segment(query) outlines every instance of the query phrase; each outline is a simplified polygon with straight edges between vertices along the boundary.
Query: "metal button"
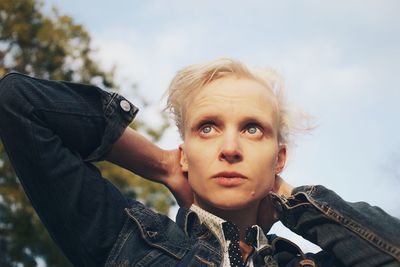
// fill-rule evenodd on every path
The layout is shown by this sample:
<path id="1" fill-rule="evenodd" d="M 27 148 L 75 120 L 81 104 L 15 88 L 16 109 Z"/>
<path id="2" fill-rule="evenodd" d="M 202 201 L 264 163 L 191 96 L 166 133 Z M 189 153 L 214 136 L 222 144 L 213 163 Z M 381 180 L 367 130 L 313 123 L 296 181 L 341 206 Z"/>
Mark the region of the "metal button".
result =
<path id="1" fill-rule="evenodd" d="M 129 112 L 131 108 L 131 107 L 128 101 L 124 100 L 123 99 L 120 103 L 120 106 L 124 111 Z"/>

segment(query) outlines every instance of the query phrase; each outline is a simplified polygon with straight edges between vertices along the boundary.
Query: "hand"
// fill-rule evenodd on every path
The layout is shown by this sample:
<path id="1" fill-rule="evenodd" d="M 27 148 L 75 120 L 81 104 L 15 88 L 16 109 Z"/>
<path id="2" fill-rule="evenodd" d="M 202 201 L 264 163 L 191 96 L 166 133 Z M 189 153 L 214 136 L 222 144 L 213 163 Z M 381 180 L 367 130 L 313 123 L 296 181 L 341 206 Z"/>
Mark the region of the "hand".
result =
<path id="1" fill-rule="evenodd" d="M 178 148 L 174 150 L 166 150 L 164 153 L 165 165 L 167 172 L 165 176 L 161 180 L 162 183 L 167 186 L 176 199 L 180 207 L 188 208 L 192 205 L 193 201 L 193 193 L 187 178 L 187 174 L 183 172 L 180 163 L 180 152 Z"/>
<path id="2" fill-rule="evenodd" d="M 262 228 L 266 232 L 268 232 L 275 222 L 279 221 L 279 218 L 272 201 L 270 194 L 268 194 L 265 198 L 261 200 L 259 205 L 258 212 L 258 217 L 257 222 Z M 276 175 L 275 180 L 274 186 L 271 192 L 273 192 L 279 195 L 286 197 L 290 197 L 293 189 L 293 187 L 287 183 L 278 175 Z"/>

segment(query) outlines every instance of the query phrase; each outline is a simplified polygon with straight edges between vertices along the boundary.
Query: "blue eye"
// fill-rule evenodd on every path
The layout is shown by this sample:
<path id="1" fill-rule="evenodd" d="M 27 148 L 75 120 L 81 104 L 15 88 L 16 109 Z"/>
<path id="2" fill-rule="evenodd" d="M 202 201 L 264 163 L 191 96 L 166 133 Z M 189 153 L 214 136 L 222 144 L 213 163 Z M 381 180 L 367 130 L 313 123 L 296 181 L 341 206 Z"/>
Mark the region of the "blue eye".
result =
<path id="1" fill-rule="evenodd" d="M 211 132 L 212 131 L 212 127 L 210 126 L 206 126 L 202 128 L 201 131 L 201 132 L 206 134 Z"/>
<path id="2" fill-rule="evenodd" d="M 258 130 L 259 130 L 257 126 L 253 125 L 252 125 L 247 128 L 247 132 L 251 134 L 256 134 Z"/>

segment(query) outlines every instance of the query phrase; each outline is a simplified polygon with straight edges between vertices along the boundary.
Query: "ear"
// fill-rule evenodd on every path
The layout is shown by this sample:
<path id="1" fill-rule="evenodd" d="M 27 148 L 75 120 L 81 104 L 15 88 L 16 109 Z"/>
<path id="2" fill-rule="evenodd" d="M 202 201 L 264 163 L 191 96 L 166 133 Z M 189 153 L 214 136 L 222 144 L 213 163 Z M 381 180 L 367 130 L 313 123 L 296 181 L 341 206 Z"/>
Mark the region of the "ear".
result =
<path id="1" fill-rule="evenodd" d="M 285 165 L 286 161 L 286 146 L 282 144 L 280 144 L 279 147 L 279 151 L 277 157 L 277 163 L 275 167 L 275 174 L 279 174 L 283 169 Z"/>
<path id="2" fill-rule="evenodd" d="M 180 144 L 182 145 L 179 145 L 180 157 L 180 164 L 183 172 L 188 172 L 188 166 L 186 154 L 184 150 L 184 144 Z"/>

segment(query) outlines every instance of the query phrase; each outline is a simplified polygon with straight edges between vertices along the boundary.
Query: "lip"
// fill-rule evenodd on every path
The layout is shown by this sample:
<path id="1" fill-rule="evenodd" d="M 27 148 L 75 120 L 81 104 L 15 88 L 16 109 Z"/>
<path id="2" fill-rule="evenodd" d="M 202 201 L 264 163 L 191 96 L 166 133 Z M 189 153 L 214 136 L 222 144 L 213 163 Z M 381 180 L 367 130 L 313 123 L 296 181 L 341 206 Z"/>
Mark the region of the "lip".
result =
<path id="1" fill-rule="evenodd" d="M 238 172 L 234 172 L 224 171 L 225 172 L 221 172 L 216 174 L 211 177 L 213 178 L 217 178 L 221 177 L 230 178 L 240 178 L 247 179 L 247 177 L 242 174 Z"/>
<path id="2" fill-rule="evenodd" d="M 246 176 L 238 172 L 221 172 L 212 176 L 212 179 L 219 185 L 227 187 L 232 187 L 237 186 L 243 183 L 247 178 Z"/>

